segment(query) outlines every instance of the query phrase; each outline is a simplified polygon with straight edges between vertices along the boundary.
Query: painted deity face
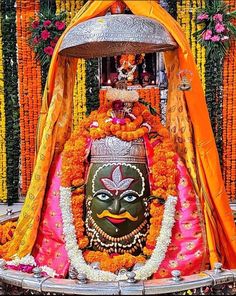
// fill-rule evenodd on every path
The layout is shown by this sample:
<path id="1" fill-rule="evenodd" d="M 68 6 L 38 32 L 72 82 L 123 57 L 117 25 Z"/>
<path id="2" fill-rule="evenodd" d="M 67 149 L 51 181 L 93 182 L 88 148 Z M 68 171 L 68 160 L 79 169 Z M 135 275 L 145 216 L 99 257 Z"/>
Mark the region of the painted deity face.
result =
<path id="1" fill-rule="evenodd" d="M 143 199 L 149 196 L 149 185 L 147 179 L 147 170 L 146 165 L 142 164 L 107 164 L 100 166 L 93 164 L 90 169 L 86 191 L 86 196 L 91 198 L 90 210 L 92 219 L 94 220 L 97 226 L 107 234 L 113 237 L 119 237 L 127 235 L 139 227 L 146 218 L 145 215 L 146 208 Z"/>

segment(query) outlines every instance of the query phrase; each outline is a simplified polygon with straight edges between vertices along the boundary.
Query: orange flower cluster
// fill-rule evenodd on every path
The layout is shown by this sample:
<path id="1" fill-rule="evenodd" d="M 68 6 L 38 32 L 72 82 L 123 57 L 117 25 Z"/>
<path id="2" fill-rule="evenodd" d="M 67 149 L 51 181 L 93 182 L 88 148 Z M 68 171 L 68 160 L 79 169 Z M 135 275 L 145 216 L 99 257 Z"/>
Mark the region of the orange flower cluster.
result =
<path id="1" fill-rule="evenodd" d="M 12 239 L 16 226 L 17 222 L 15 222 L 9 221 L 4 224 L 0 225 L 0 245 L 4 245 L 4 244 Z"/>
<path id="2" fill-rule="evenodd" d="M 149 233 L 147 237 L 146 245 L 143 249 L 143 253 L 147 256 L 151 256 L 156 244 L 156 239 L 158 236 L 160 232 L 162 220 L 163 218 L 164 208 L 157 200 L 153 200 L 150 206 L 150 217 L 151 215 L 150 222 L 150 226 Z"/>
<path id="3" fill-rule="evenodd" d="M 118 271 L 123 268 L 127 269 L 131 268 L 137 263 L 145 263 L 146 260 L 144 256 L 140 255 L 138 256 L 134 256 L 128 253 L 127 253 L 120 255 L 109 255 L 109 254 L 105 252 L 95 251 L 88 251 L 84 252 L 84 257 L 87 263 L 98 262 L 100 263 L 100 268 L 105 271 L 109 271 L 114 273 Z"/>
<path id="4" fill-rule="evenodd" d="M 36 12 L 38 12 L 40 7 L 40 0 L 33 1 L 29 0 L 23 2 L 18 0 L 16 2 L 17 37 L 18 59 L 19 90 L 20 119 L 21 159 L 22 194 L 25 195 L 29 186 L 34 165 L 35 149 L 35 141 L 37 125 L 41 104 L 41 69 L 39 63 L 35 60 L 35 56 L 28 43 L 29 35 L 30 33 L 28 29 L 30 24 L 30 19 L 34 17 Z"/>
<path id="5" fill-rule="evenodd" d="M 83 214 L 84 194 L 84 190 L 80 188 L 80 189 L 75 190 L 72 195 L 71 206 L 72 204 L 72 212 L 74 219 L 74 224 L 76 231 L 76 235 L 79 248 L 83 249 L 87 247 L 89 242 L 89 241 L 88 237 L 84 235 L 85 232 Z"/>
<path id="6" fill-rule="evenodd" d="M 72 196 L 72 211 L 78 244 L 81 249 L 85 249 L 88 244 L 88 239 L 83 232 L 85 232 L 83 215 L 85 176 L 88 152 L 88 144 L 91 139 L 98 139 L 110 135 L 114 135 L 123 140 L 130 141 L 141 137 L 145 134 L 155 134 L 150 139 L 151 144 L 158 140 L 160 143 L 154 147 L 153 164 L 150 168 L 153 178 L 153 186 L 152 195 L 159 197 L 165 198 L 169 195 L 177 195 L 176 181 L 177 175 L 176 165 L 174 160 L 175 156 L 173 143 L 171 141 L 168 130 L 162 126 L 159 118 L 151 114 L 143 104 L 135 103 L 132 110 L 132 114 L 136 117 L 133 121 L 128 117 L 122 124 L 115 124 L 108 120 L 111 115 L 111 105 L 107 104 L 99 108 L 99 110 L 92 112 L 90 116 L 82 121 L 78 128 L 72 135 L 69 141 L 66 143 L 63 154 L 62 169 L 62 186 L 67 187 L 72 187 L 74 190 Z M 150 205 L 150 228 L 145 247 L 143 249 L 143 255 L 135 256 L 126 253 L 121 255 L 116 254 L 112 256 L 105 252 L 91 251 L 86 250 L 84 253 L 85 259 L 88 263 L 96 262 L 100 262 L 100 269 L 115 272 L 123 268 L 129 269 L 138 262 L 145 262 L 146 258 L 151 256 L 152 252 L 155 247 L 156 241 L 160 231 L 164 210 L 164 205 L 161 205 L 155 198 Z M 150 127 L 151 131 L 146 127 L 141 127 L 143 123 L 147 123 Z M 143 130 L 142 134 L 139 129 Z"/>

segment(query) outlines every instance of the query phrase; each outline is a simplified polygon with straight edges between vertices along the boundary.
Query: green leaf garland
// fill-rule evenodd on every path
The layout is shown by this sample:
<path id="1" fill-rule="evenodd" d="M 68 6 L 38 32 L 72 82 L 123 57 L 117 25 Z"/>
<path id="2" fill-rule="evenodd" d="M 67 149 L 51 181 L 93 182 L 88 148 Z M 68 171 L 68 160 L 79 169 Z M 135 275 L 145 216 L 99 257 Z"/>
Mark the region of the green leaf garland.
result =
<path id="1" fill-rule="evenodd" d="M 19 169 L 20 147 L 19 113 L 18 94 L 18 82 L 17 63 L 16 40 L 16 17 L 15 0 L 2 0 L 1 6 L 2 14 L 2 28 L 3 56 L 4 78 L 4 91 L 6 114 L 6 143 L 7 165 L 7 180 L 8 200 L 8 204 L 10 205 L 18 200 L 19 182 Z"/>

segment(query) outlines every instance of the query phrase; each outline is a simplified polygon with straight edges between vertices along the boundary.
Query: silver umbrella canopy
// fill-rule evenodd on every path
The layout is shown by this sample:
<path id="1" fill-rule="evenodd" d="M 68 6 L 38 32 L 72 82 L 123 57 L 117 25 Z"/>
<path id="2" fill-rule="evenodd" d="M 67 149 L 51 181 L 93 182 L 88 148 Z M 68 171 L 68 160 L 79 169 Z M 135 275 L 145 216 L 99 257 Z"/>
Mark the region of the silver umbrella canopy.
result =
<path id="1" fill-rule="evenodd" d="M 176 49 L 177 44 L 173 38 L 163 25 L 156 21 L 150 18 L 134 15 L 120 14 L 118 15 L 109 15 L 93 18 L 77 25 L 67 32 L 62 42 L 59 52 L 63 55 L 87 59 L 90 58 L 113 56 L 124 54 L 130 54 L 149 53 Z"/>

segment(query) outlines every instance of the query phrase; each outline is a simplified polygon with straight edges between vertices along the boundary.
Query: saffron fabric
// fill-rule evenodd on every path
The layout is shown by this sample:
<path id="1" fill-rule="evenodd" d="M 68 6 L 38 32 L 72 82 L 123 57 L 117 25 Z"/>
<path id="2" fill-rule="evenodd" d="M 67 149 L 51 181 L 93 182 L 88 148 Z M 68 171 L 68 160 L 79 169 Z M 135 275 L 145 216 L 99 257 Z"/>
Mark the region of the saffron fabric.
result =
<path id="1" fill-rule="evenodd" d="M 203 91 L 195 63 L 188 43 L 178 23 L 163 9 L 154 1 L 124 1 L 134 14 L 141 15 L 152 18 L 162 23 L 175 39 L 179 46 L 176 52 L 179 62 L 179 69 L 188 69 L 193 73 L 192 90 L 184 92 L 184 98 L 193 130 L 193 142 L 196 159 L 196 167 L 198 174 L 199 191 L 201 195 L 201 203 L 207 227 L 207 240 L 210 251 L 210 260 L 212 265 L 219 260 L 228 268 L 236 267 L 236 232 L 232 214 L 226 194 L 220 169 L 219 161 Z M 0 253 L 7 258 L 15 254 L 21 257 L 31 253 L 36 239 L 45 192 L 47 177 L 54 155 L 61 150 L 68 136 L 71 123 L 71 101 L 73 96 L 72 92 L 77 59 L 71 59 L 63 57 L 59 54 L 60 45 L 66 33 L 77 24 L 81 22 L 104 13 L 115 1 L 89 1 L 74 18 L 71 24 L 65 31 L 58 42 L 53 55 L 43 99 L 37 139 L 37 159 L 32 179 L 21 215 L 12 241 L 0 249 Z M 176 81 L 169 80 L 170 88 L 177 89 Z M 165 56 L 166 66 L 171 62 L 167 52 Z M 168 100 L 174 99 L 174 90 Z M 64 108 L 63 102 L 67 102 L 67 108 Z"/>

